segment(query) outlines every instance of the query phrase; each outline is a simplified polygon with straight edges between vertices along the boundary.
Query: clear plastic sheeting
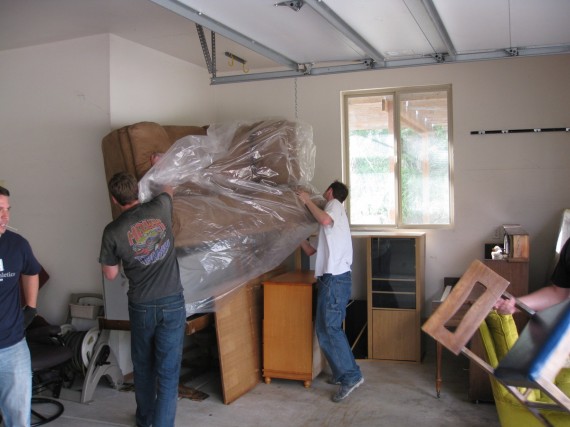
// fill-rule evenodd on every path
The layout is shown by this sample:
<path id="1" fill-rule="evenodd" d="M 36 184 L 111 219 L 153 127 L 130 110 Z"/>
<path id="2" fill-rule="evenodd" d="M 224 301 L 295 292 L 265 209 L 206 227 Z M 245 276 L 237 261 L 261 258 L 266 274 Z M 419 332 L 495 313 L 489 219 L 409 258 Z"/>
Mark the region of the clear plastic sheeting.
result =
<path id="1" fill-rule="evenodd" d="M 317 193 L 310 184 L 314 171 L 315 149 L 312 138 L 312 129 L 308 124 L 280 119 L 271 119 L 252 122 L 236 122 L 209 126 L 207 136 L 187 136 L 177 141 L 146 174 L 140 181 L 140 196 L 142 201 L 149 200 L 167 185 L 174 189 L 174 233 L 188 315 L 198 312 L 214 311 L 216 300 L 256 277 L 278 266 L 299 246 L 300 242 L 317 230 L 317 223 L 294 192 L 300 188 L 313 194 Z"/>

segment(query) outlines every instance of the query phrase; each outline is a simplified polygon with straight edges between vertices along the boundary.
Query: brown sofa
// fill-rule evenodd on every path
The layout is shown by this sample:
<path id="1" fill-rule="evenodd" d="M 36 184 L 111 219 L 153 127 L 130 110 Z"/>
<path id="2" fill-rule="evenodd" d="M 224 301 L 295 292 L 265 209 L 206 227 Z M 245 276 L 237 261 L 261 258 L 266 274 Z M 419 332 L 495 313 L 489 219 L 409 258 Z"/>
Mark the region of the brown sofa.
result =
<path id="1" fill-rule="evenodd" d="M 311 188 L 308 182 L 312 176 L 314 157 L 311 128 L 306 125 L 282 119 L 269 119 L 252 122 L 235 122 L 227 124 L 207 126 L 162 126 L 156 123 L 141 122 L 113 131 L 103 139 L 102 146 L 107 180 L 117 171 L 129 171 L 140 180 L 141 197 L 145 200 L 156 194 L 155 190 L 165 184 L 174 186 L 174 224 L 175 240 L 187 305 L 187 312 L 211 310 L 216 299 L 251 279 L 278 266 L 294 251 L 301 241 L 316 230 L 316 223 L 293 191 L 299 187 Z M 150 156 L 155 152 L 165 153 L 159 162 L 151 169 Z M 120 212 L 113 206 L 113 218 L 117 217 Z"/>
<path id="2" fill-rule="evenodd" d="M 164 126 L 151 122 L 142 122 L 123 127 L 112 132 L 103 138 L 102 147 L 106 178 L 107 182 L 115 173 L 124 171 L 132 173 L 139 181 L 151 167 L 150 160 L 151 154 L 155 152 L 166 152 L 174 142 L 183 137 L 190 135 L 206 135 L 206 127 L 194 126 Z M 111 203 L 113 220 L 121 213 L 116 206 Z"/>

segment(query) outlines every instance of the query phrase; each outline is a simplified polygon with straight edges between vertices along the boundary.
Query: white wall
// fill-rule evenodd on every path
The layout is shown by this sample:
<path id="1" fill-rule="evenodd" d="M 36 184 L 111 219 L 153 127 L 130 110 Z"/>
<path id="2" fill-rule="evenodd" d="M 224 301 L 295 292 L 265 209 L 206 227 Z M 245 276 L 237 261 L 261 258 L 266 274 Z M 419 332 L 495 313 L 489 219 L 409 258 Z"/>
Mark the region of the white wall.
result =
<path id="1" fill-rule="evenodd" d="M 161 124 L 184 125 L 205 125 L 211 123 L 213 115 L 213 99 L 207 71 L 194 65 L 116 36 L 110 35 L 110 76 L 111 124 L 112 129 L 142 121 L 153 121 Z"/>
<path id="2" fill-rule="evenodd" d="M 546 281 L 546 272 L 553 254 L 562 209 L 570 206 L 570 193 L 567 186 L 570 181 L 570 139 L 568 133 L 520 134 L 472 136 L 469 131 L 478 130 L 569 126 L 570 72 L 570 55 L 546 57 L 521 58 L 482 62 L 375 71 L 298 79 L 298 113 L 300 119 L 313 125 L 317 155 L 314 185 L 323 190 L 332 180 L 342 177 L 340 111 L 340 92 L 344 90 L 452 83 L 453 104 L 455 187 L 455 228 L 447 230 L 427 230 L 426 285 L 425 300 L 430 301 L 441 292 L 444 276 L 460 276 L 474 258 L 482 258 L 484 243 L 496 241 L 496 228 L 505 223 L 519 223 L 529 232 L 531 239 L 531 288 L 540 286 Z M 217 120 L 234 119 L 239 112 L 248 117 L 276 115 L 294 118 L 294 79 L 216 86 Z M 365 298 L 364 241 L 355 238 L 354 296 Z"/>
<path id="3" fill-rule="evenodd" d="M 205 70 L 109 34 L 14 50 L 0 53 L 0 179 L 13 193 L 12 225 L 30 240 L 37 255 L 52 277 L 40 294 L 41 312 L 52 322 L 63 322 L 70 292 L 101 292 L 101 277 L 97 260 L 102 229 L 111 218 L 100 147 L 101 139 L 112 129 L 142 120 L 152 120 L 166 124 L 198 124 L 278 115 L 295 118 L 294 79 L 211 86 Z M 570 207 L 569 134 L 563 133 L 470 136 L 471 130 L 570 126 L 568 114 L 570 55 L 516 59 L 366 72 L 298 79 L 298 118 L 313 125 L 317 155 L 314 185 L 321 189 L 341 175 L 340 90 L 451 83 L 453 91 L 456 226 L 450 230 L 428 230 L 427 247 L 426 301 L 440 292 L 443 276 L 459 276 L 473 258 L 482 258 L 484 242 L 492 241 L 496 228 L 504 223 L 520 223 L 531 235 L 531 279 L 537 286 L 544 282 L 563 208 Z M 355 296 L 364 295 L 364 268 L 363 241 L 355 241 Z"/>
<path id="4" fill-rule="evenodd" d="M 10 224 L 29 240 L 37 257 L 51 277 L 39 295 L 40 312 L 50 321 L 62 322 L 66 320 L 69 295 L 73 292 L 92 292 L 100 287 L 100 268 L 97 263 L 100 234 L 108 215 L 100 141 L 109 128 L 108 60 L 109 56 L 108 36 L 102 35 L 21 49 L 0 52 L 0 179 L 11 192 L 12 215 Z"/>
<path id="5" fill-rule="evenodd" d="M 11 224 L 30 241 L 36 255 L 51 277 L 39 295 L 40 312 L 49 322 L 65 323 L 70 293 L 102 292 L 100 267 L 98 261 L 101 234 L 104 227 L 112 218 L 106 186 L 101 149 L 101 139 L 114 128 L 144 120 L 151 120 L 167 124 L 206 124 L 212 121 L 213 109 L 207 72 L 195 66 L 112 35 L 107 34 L 0 52 L 0 182 L 11 191 L 12 215 Z"/>

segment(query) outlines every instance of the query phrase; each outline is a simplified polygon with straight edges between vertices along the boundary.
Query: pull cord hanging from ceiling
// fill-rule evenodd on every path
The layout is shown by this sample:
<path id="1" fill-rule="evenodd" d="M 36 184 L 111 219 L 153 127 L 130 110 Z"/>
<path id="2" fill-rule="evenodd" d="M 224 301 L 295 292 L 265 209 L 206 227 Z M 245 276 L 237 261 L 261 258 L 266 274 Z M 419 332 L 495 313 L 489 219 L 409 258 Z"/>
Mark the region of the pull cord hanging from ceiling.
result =
<path id="1" fill-rule="evenodd" d="M 294 106 L 295 120 L 298 120 L 298 80 L 296 76 L 294 79 Z"/>

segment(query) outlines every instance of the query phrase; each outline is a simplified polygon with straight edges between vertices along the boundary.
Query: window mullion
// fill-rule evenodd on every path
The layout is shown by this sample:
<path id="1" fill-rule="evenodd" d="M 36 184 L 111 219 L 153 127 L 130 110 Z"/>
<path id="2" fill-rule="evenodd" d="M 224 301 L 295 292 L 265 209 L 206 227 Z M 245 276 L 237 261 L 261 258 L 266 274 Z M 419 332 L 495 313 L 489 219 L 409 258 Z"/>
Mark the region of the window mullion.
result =
<path id="1" fill-rule="evenodd" d="M 401 217 L 402 207 L 401 163 L 402 150 L 401 137 L 400 106 L 400 96 L 399 92 L 394 92 L 393 124 L 395 144 L 395 168 L 394 172 L 395 176 L 395 190 L 396 194 L 395 205 L 395 219 L 397 227 L 401 227 L 403 222 Z"/>

